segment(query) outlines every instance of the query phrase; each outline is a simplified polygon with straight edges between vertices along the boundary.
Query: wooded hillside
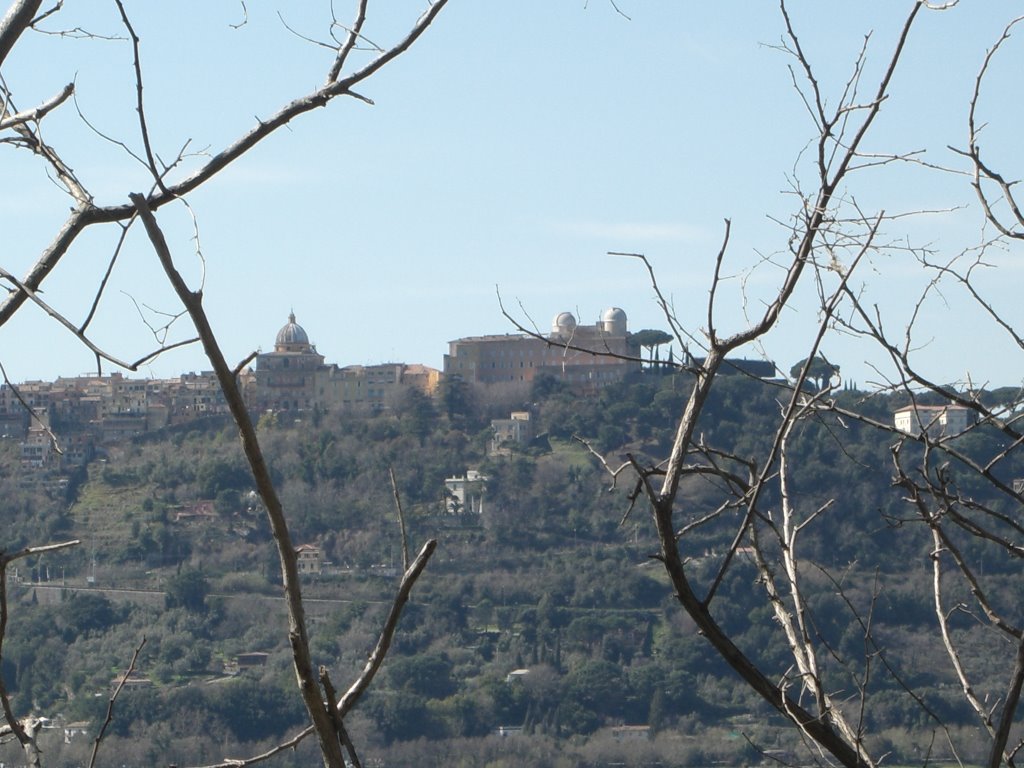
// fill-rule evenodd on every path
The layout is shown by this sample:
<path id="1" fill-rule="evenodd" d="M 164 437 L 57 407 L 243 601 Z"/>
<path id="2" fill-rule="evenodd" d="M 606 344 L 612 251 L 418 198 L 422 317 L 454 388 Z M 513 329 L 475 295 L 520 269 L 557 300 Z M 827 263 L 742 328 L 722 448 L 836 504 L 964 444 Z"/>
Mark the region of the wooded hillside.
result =
<path id="1" fill-rule="evenodd" d="M 321 560 L 304 579 L 315 661 L 345 676 L 360 669 L 380 627 L 402 563 L 389 468 L 393 469 L 411 544 L 438 538 L 436 560 L 413 594 L 384 674 L 350 723 L 368 753 L 403 760 L 414 753 L 437 765 L 454 753 L 479 766 L 501 757 L 542 765 L 570 753 L 575 761 L 705 765 L 718 760 L 757 762 L 760 750 L 792 750 L 795 746 L 765 704 L 744 688 L 679 611 L 654 556 L 658 548 L 644 508 L 631 509 L 632 479 L 615 488 L 597 453 L 612 467 L 665 454 L 691 382 L 687 374 L 648 371 L 586 399 L 542 380 L 527 403 L 489 403 L 484 392 L 451 383 L 436 402 L 416 392 L 383 411 L 264 415 L 258 427 L 298 542 L 315 547 Z M 21 469 L 14 445 L 1 443 L 0 483 L 10 545 L 62 536 L 82 538 L 83 546 L 21 563 L 3 655 L 4 673 L 15 700 L 60 725 L 45 747 L 64 764 L 88 752 L 92 736 L 62 735 L 70 723 L 93 735 L 104 715 L 111 687 L 146 637 L 130 686 L 119 696 L 107 748 L 126 764 L 217 761 L 249 742 L 270 745 L 302 726 L 285 634 L 267 616 L 283 613 L 275 556 L 232 427 L 215 420 L 109 447 L 77 476 L 63 478 Z M 863 655 L 864 629 L 849 620 L 850 603 L 871 620 L 876 659 L 898 673 L 871 690 L 869 738 L 906 763 L 943 751 L 929 740 L 935 726 L 905 690 L 911 687 L 950 729 L 975 727 L 950 674 L 930 661 L 939 653 L 931 603 L 930 536 L 891 484 L 890 434 L 860 422 L 824 416 L 801 422 L 790 446 L 791 479 L 809 505 L 831 503 L 826 520 L 801 540 L 806 579 L 818 585 L 809 609 L 815 630 L 838 659 Z M 720 379 L 700 423 L 707 440 L 743 456 L 772 438 L 779 385 L 737 374 Z M 745 653 L 782 675 L 788 666 L 750 562 L 731 569 L 719 592 L 720 618 Z M 483 513 L 451 514 L 446 508 L 445 481 L 470 469 L 487 477 Z M 490 420 L 508 417 L 509 409 L 529 411 L 537 439 L 494 455 Z M 900 400 L 849 390 L 838 396 L 842 406 L 889 425 Z M 954 630 L 970 638 L 967 663 L 983 682 L 993 642 L 965 613 Z M 1015 606 L 1023 596 L 1012 562 L 995 559 L 986 565 L 996 601 Z M 697 520 L 720 502 L 714 486 L 690 479 L 683 491 L 688 519 Z M 712 560 L 731 545 L 694 527 L 686 533 Z M 963 438 L 963 451 L 990 451 L 998 437 L 977 431 Z M 1008 482 L 1024 473 L 1019 459 L 1000 468 Z M 306 744 L 285 761 L 309 764 Z"/>

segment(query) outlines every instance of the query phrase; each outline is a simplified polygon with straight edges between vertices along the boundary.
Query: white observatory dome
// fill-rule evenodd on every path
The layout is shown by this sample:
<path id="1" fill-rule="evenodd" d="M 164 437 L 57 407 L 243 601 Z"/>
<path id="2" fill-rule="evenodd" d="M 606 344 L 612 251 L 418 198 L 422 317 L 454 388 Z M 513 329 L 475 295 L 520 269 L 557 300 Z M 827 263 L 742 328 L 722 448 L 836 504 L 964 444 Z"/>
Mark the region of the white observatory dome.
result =
<path id="1" fill-rule="evenodd" d="M 556 336 L 563 339 L 567 339 L 571 337 L 576 329 L 577 323 L 576 319 L 572 313 L 568 312 L 560 312 L 554 319 L 552 323 L 552 336 Z"/>
<path id="2" fill-rule="evenodd" d="M 602 315 L 601 324 L 605 334 L 617 336 L 625 336 L 627 332 L 627 317 L 625 311 L 617 307 L 612 307 L 605 310 Z"/>

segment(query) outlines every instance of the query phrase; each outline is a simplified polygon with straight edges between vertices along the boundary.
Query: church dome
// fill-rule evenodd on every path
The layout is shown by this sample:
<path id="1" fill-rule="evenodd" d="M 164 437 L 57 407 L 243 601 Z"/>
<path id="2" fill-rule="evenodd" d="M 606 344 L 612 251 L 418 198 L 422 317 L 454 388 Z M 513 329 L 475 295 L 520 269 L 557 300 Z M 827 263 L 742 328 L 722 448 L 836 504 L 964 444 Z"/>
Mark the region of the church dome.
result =
<path id="1" fill-rule="evenodd" d="M 295 322 L 295 317 L 294 313 L 290 313 L 289 318 L 289 322 L 281 328 L 277 334 L 275 342 L 275 347 L 291 347 L 299 345 L 309 346 L 309 341 L 308 336 L 305 330 Z"/>

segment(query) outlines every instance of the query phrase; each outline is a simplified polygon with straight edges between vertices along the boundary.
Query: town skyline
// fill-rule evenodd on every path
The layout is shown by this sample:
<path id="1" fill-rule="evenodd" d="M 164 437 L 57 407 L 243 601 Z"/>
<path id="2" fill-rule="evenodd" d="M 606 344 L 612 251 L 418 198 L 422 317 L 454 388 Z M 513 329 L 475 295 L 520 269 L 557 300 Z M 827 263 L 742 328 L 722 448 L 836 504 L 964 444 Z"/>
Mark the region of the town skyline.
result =
<path id="1" fill-rule="evenodd" d="M 449 376 L 508 396 L 528 393 L 537 376 L 548 375 L 580 394 L 592 394 L 641 370 L 639 354 L 643 336 L 631 344 L 626 313 L 619 307 L 609 307 L 594 325 L 578 324 L 573 314 L 564 310 L 555 316 L 546 337 L 525 334 L 469 337 L 450 342 L 443 371 L 417 363 L 396 362 L 373 365 L 328 363 L 292 312 L 276 333 L 272 351 L 256 354 L 247 366 L 236 372 L 240 392 L 251 414 L 318 414 L 352 408 L 376 411 L 410 402 L 409 398 L 437 397 L 442 378 Z M 169 427 L 176 427 L 202 418 L 230 416 L 231 410 L 217 374 L 210 371 L 185 373 L 169 378 L 128 378 L 120 370 L 107 375 L 90 375 L 0 384 L 0 437 L 19 440 L 22 467 L 67 470 L 88 464 L 100 445 L 116 443 Z"/>
<path id="2" fill-rule="evenodd" d="M 417 366 L 432 370 L 443 377 L 447 358 L 457 342 L 483 338 L 531 338 L 503 317 L 508 329 L 504 332 L 489 332 L 472 333 L 442 342 L 446 350 L 430 359 L 403 359 L 347 360 L 322 353 L 315 333 L 309 333 L 308 342 L 322 358 L 337 368 L 385 368 L 389 366 Z M 155 366 L 145 365 L 134 371 L 106 364 L 101 371 L 89 370 L 73 373 L 59 373 L 51 377 L 30 376 L 17 380 L 9 378 L 8 383 L 15 386 L 28 383 L 52 383 L 61 380 L 115 377 L 120 376 L 127 380 L 158 380 L 169 381 L 185 377 L 212 376 L 212 371 L 206 367 L 195 367 L 167 372 L 167 366 L 160 366 L 161 376 L 155 372 Z M 577 310 L 561 309 L 552 316 L 551 327 L 534 317 L 524 317 L 524 326 L 533 334 L 548 337 L 551 345 L 558 346 L 553 329 L 560 315 L 569 313 L 584 326 L 590 325 Z M 830 357 L 830 361 L 838 366 L 842 385 L 870 391 L 886 387 L 866 385 L 850 376 L 847 372 L 858 367 L 843 359 Z M 660 351 L 663 360 L 680 360 L 682 349 L 678 339 L 673 337 L 671 341 L 664 344 Z M 777 360 L 763 356 L 752 358 L 775 366 L 778 375 L 784 377 L 797 360 Z M 267 356 L 266 349 L 275 349 L 272 343 L 255 347 L 248 353 L 254 358 L 243 370 L 251 374 L 258 359 Z M 1011 379 L 1007 381 L 993 381 L 980 388 L 987 389 L 1021 385 L 1021 380 Z M 629 313 L 629 335 L 642 330 L 661 330 L 666 326 L 636 326 Z M 595 325 L 600 325 L 602 314 L 619 307 L 609 305 L 594 313 Z M 301 320 L 300 314 L 290 309 L 284 318 L 293 323 Z M 162 353 L 160 357 L 182 357 L 179 348 Z M 621 354 L 624 350 L 616 349 L 612 354 Z M 638 359 L 645 359 L 638 351 Z"/>
<path id="3" fill-rule="evenodd" d="M 444 343 L 474 328 L 487 333 L 511 332 L 496 298 L 526 323 L 570 308 L 586 323 L 611 304 L 626 307 L 635 328 L 666 326 L 643 264 L 608 251 L 645 253 L 681 326 L 700 340 L 711 276 L 727 218 L 732 222 L 725 281 L 719 292 L 722 330 L 735 330 L 777 283 L 771 257 L 786 250 L 794 181 L 808 172 L 794 167 L 815 129 L 788 75 L 789 58 L 776 48 L 785 28 L 776 7 L 733 3 L 731 14 L 697 4 L 625 8 L 626 18 L 607 3 L 522 7 L 453 6 L 398 66 L 386 69 L 365 94 L 375 105 L 339 102 L 317 119 L 303 120 L 218 176 L 191 200 L 195 221 L 182 209 L 161 218 L 174 253 L 195 288 L 202 282 L 206 308 L 228 359 L 237 362 L 268 341 L 291 306 L 329 359 L 359 361 L 415 360 L 439 367 Z M 213 150 L 280 106 L 319 71 L 323 51 L 289 33 L 268 9 L 252 9 L 241 31 L 236 6 L 211 8 L 203 20 L 146 4 L 132 13 L 143 38 L 155 152 L 170 158 L 186 140 Z M 1008 3 L 994 0 L 984 14 L 957 8 L 925 15 L 874 132 L 872 150 L 918 152 L 930 163 L 955 166 L 964 141 L 967 104 L 983 52 L 999 37 Z M 860 274 L 892 331 L 900 332 L 927 277 L 904 245 L 920 245 L 945 262 L 978 243 L 980 211 L 966 177 L 911 164 L 874 168 L 848 193 L 897 215 L 881 234 L 885 244 Z M 125 360 L 137 360 L 158 346 L 144 319 L 158 326 L 180 307 L 163 283 L 148 240 L 132 228 L 91 328 L 98 346 Z M 902 11 L 898 4 L 833 8 L 796 2 L 792 17 L 831 96 L 839 92 L 869 31 L 868 79 L 891 50 Z M 948 323 L 969 305 L 952 285 L 919 312 L 918 360 L 935 380 L 1011 384 L 1022 379 L 1011 350 L 973 343 L 971 323 Z M 48 243 L 66 211 L 67 200 L 46 177 L 12 164 L 0 204 L 8 271 L 20 277 Z M 73 335 L 32 306 L 0 331 L 0 359 L 13 382 L 96 371 L 94 356 Z M 112 39 L 79 43 L 75 99 L 85 115 L 120 139 L 135 136 L 134 84 L 126 46 Z M 116 146 L 84 130 L 74 110 L 59 110 L 48 118 L 48 131 L 102 203 L 124 202 L 124 190 L 147 188 L 147 171 Z M 86 315 L 115 243 L 99 236 L 76 245 L 71 269 L 46 278 L 43 297 L 77 325 Z M 37 104 L 62 88 L 70 72 L 30 66 L 32 53 L 57 62 L 59 38 L 34 36 L 24 57 L 5 61 L 5 77 L 19 83 L 18 103 Z M 785 368 L 807 356 L 816 323 L 817 296 L 797 296 L 762 353 Z M 218 66 L 240 67 L 257 52 L 282 49 L 295 66 L 225 71 L 236 89 L 231 100 L 212 86 L 203 56 L 185 59 L 160 41 L 199 34 L 203 51 L 219 50 Z M 1022 266 L 1010 252 L 991 251 L 974 275 L 999 312 L 1012 316 Z M 861 340 L 833 334 L 823 351 L 842 362 L 843 376 L 866 387 L 889 374 L 885 358 Z M 199 345 L 177 349 L 149 363 L 138 376 L 161 377 L 208 368 Z M 985 101 L 986 146 L 1015 145 L 1001 130 L 1020 123 L 1020 103 Z M 113 8 L 65 10 L 66 22 L 115 36 L 122 26 Z M 398 4 L 377 10 L 373 31 L 386 40 L 419 12 Z M 318 30 L 315 9 L 291 8 L 286 19 L 294 29 Z M 531 40 L 531 54 L 509 65 L 509 40 Z M 999 61 L 992 88 L 1012 88 L 1012 76 Z M 167 340 L 193 336 L 187 321 L 177 320 Z M 179 105 L 193 104 L 186 124 Z"/>

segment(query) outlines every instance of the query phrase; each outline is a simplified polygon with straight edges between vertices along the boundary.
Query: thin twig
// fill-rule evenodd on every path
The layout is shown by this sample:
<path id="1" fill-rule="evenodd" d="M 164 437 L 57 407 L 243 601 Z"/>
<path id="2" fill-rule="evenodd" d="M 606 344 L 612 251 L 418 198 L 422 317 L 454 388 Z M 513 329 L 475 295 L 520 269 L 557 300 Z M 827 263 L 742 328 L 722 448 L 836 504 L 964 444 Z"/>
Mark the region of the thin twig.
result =
<path id="1" fill-rule="evenodd" d="M 94 768 L 98 755 L 99 749 L 108 727 L 113 720 L 115 702 L 135 669 L 140 654 L 147 641 L 147 636 L 143 635 L 141 641 L 135 649 L 129 664 L 108 701 L 108 705 L 105 718 L 94 741 L 92 752 L 88 764 L 88 768 Z"/>

